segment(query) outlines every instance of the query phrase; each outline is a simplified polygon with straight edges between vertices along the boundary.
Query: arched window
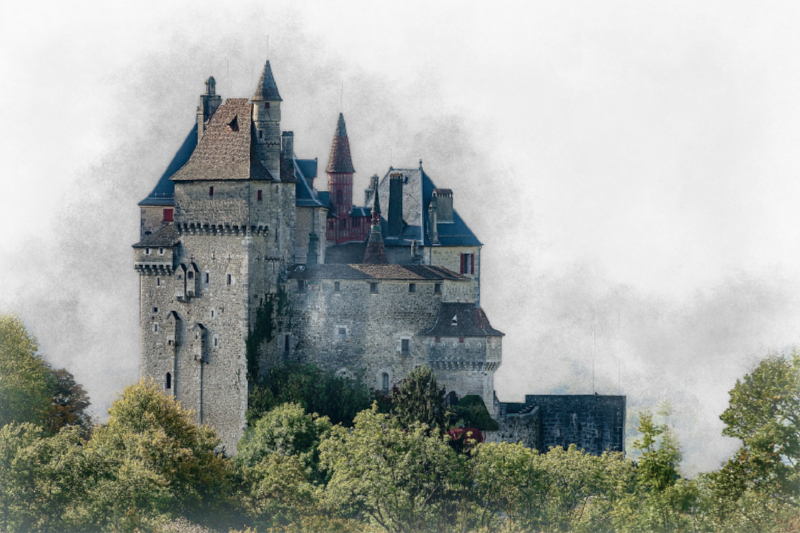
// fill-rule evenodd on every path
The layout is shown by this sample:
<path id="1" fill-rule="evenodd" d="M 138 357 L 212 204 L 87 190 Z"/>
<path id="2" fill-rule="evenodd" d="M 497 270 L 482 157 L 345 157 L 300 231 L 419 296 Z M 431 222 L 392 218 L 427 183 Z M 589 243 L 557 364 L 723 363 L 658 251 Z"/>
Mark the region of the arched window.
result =
<path id="1" fill-rule="evenodd" d="M 382 375 L 382 386 L 383 390 L 389 390 L 389 374 L 385 372 Z"/>
<path id="2" fill-rule="evenodd" d="M 172 378 L 171 373 L 167 372 L 166 375 L 165 385 L 165 389 L 170 390 L 172 387 Z"/>
<path id="3" fill-rule="evenodd" d="M 343 202 L 343 193 L 341 189 L 340 188 L 337 192 L 337 197 L 336 195 L 337 200 L 336 204 L 342 204 Z"/>

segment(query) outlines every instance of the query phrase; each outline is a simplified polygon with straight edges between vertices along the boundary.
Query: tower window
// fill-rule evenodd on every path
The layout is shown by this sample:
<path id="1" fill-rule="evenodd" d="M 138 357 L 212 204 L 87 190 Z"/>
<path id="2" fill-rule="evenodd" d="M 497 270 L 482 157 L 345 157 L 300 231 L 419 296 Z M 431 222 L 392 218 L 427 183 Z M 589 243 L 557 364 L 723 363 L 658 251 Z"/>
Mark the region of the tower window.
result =
<path id="1" fill-rule="evenodd" d="M 194 272 L 190 270 L 189 270 L 187 274 L 187 278 L 190 280 L 194 279 Z"/>
<path id="2" fill-rule="evenodd" d="M 440 343 L 440 337 L 436 336 L 438 337 L 435 337 L 435 343 Z"/>
<path id="3" fill-rule="evenodd" d="M 298 292 L 305 292 L 306 287 L 305 282 L 304 280 L 298 280 L 297 284 Z"/>
<path id="4" fill-rule="evenodd" d="M 408 293 L 415 293 L 416 291 L 416 284 L 414 283 L 409 283 Z"/>
<path id="5" fill-rule="evenodd" d="M 459 339 L 459 343 L 464 343 L 464 337 L 460 337 Z"/>
<path id="6" fill-rule="evenodd" d="M 383 374 L 382 372 L 382 389 L 385 390 L 389 390 L 389 377 L 388 373 L 384 372 Z"/>
<path id="7" fill-rule="evenodd" d="M 285 334 L 284 339 L 284 352 L 289 352 L 290 350 L 290 336 L 289 334 Z"/>
<path id="8" fill-rule="evenodd" d="M 167 372 L 166 374 L 165 381 L 165 389 L 170 390 L 172 387 L 172 378 L 171 373 Z"/>
<path id="9" fill-rule="evenodd" d="M 232 283 L 232 278 L 231 274 L 227 274 L 226 277 L 226 283 L 227 285 L 231 285 Z"/>
<path id="10" fill-rule="evenodd" d="M 160 277 L 157 277 L 156 282 L 156 286 L 161 286 L 160 279 Z"/>
<path id="11" fill-rule="evenodd" d="M 257 199 L 258 201 L 262 201 L 262 190 L 258 190 L 257 193 Z"/>
<path id="12" fill-rule="evenodd" d="M 402 339 L 401 342 L 401 353 L 406 355 L 409 354 L 410 350 L 410 340 L 408 339 Z"/>
<path id="13" fill-rule="evenodd" d="M 441 283 L 436 283 L 434 286 L 434 293 L 437 294 L 441 294 Z"/>
<path id="14" fill-rule="evenodd" d="M 150 255 L 151 251 L 150 248 L 145 248 L 145 255 Z"/>
<path id="15" fill-rule="evenodd" d="M 160 255 L 164 255 L 164 248 L 159 248 L 158 250 L 158 254 Z"/>
<path id="16" fill-rule="evenodd" d="M 173 209 L 164 209 L 163 212 L 163 221 L 166 222 L 173 222 Z"/>
<path id="17" fill-rule="evenodd" d="M 213 197 L 214 193 L 214 188 L 215 187 L 211 186 L 209 188 L 209 196 L 212 197 Z"/>
<path id="18" fill-rule="evenodd" d="M 158 324 L 156 323 L 157 324 L 153 324 L 153 331 L 154 333 L 158 333 Z"/>
<path id="19" fill-rule="evenodd" d="M 265 109 L 269 109 L 270 107 L 270 106 L 269 102 L 266 102 L 264 106 Z"/>
<path id="20" fill-rule="evenodd" d="M 338 282 L 334 282 L 334 292 L 340 292 L 340 282 L 336 281 Z"/>
<path id="21" fill-rule="evenodd" d="M 153 307 L 152 310 L 153 313 L 158 313 L 158 307 Z"/>
<path id="22" fill-rule="evenodd" d="M 378 283 L 370 283 L 370 293 L 377 293 L 378 291 Z"/>
<path id="23" fill-rule="evenodd" d="M 337 200 L 336 204 L 342 204 L 343 202 L 343 192 L 340 188 L 338 191 L 337 189 L 337 197 L 336 195 Z"/>
<path id="24" fill-rule="evenodd" d="M 217 347 L 218 345 L 218 337 L 215 336 L 213 340 L 214 347 Z"/>
<path id="25" fill-rule="evenodd" d="M 209 272 L 205 272 L 205 284 L 208 284 L 210 279 L 210 276 Z"/>
<path id="26" fill-rule="evenodd" d="M 258 135 L 259 139 L 263 139 L 263 130 L 258 130 Z"/>
<path id="27" fill-rule="evenodd" d="M 461 254 L 461 274 L 465 274 L 474 275 L 474 254 Z"/>

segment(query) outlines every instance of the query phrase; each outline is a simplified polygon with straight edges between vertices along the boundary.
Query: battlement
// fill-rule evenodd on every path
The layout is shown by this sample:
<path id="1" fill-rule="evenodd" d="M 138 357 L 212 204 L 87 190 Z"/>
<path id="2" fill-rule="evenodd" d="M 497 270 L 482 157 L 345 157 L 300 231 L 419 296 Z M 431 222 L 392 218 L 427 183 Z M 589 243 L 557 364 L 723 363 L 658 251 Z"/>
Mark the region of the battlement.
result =
<path id="1" fill-rule="evenodd" d="M 181 222 L 174 224 L 179 235 L 203 235 L 226 236 L 244 236 L 248 235 L 255 236 L 264 236 L 269 234 L 269 226 L 264 224 L 255 225 L 239 224 L 213 224 L 202 222 Z"/>

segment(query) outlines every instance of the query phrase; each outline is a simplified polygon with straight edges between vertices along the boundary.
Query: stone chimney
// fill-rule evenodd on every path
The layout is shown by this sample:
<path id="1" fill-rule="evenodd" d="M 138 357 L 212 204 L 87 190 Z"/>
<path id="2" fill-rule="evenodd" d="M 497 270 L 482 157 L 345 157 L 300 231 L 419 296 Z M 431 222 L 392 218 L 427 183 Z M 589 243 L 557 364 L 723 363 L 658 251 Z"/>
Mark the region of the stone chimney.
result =
<path id="1" fill-rule="evenodd" d="M 312 231 L 309 235 L 309 240 L 306 263 L 306 268 L 316 268 L 318 265 L 318 254 L 319 238 L 316 233 Z"/>
<path id="2" fill-rule="evenodd" d="M 221 104 L 221 96 L 216 95 L 215 88 L 216 83 L 214 77 L 210 76 L 205 83 L 206 85 L 206 92 L 200 98 L 200 103 L 197 109 L 197 129 L 198 143 L 200 142 L 206 129 L 208 122 L 213 114 Z"/>
<path id="3" fill-rule="evenodd" d="M 435 189 L 433 192 L 433 197 L 436 198 L 437 204 L 437 217 L 438 223 L 453 223 L 453 193 L 451 189 Z"/>
<path id="4" fill-rule="evenodd" d="M 282 134 L 282 153 L 285 160 L 289 161 L 293 165 L 293 158 L 294 154 L 293 149 L 293 131 L 283 131 Z"/>
<path id="5" fill-rule="evenodd" d="M 438 199 L 436 195 L 433 195 L 430 201 L 428 211 L 428 235 L 432 244 L 439 244 L 438 235 Z"/>
<path id="6" fill-rule="evenodd" d="M 403 208 L 402 202 L 403 188 L 403 176 L 401 172 L 391 172 L 390 177 L 389 202 L 387 222 L 387 235 L 390 237 L 399 237 L 401 233 L 403 226 L 402 212 Z"/>

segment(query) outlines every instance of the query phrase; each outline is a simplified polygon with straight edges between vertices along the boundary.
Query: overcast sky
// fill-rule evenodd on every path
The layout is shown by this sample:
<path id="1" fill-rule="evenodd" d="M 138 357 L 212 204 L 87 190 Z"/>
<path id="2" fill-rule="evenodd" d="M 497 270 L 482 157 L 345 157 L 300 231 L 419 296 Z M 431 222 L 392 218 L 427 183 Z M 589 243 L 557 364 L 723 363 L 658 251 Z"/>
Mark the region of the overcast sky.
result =
<path id="1" fill-rule="evenodd" d="M 122 6 L 106 2 L 3 3 L 0 7 L 0 178 L 0 312 L 17 312 L 41 341 L 43 354 L 56 366 L 66 366 L 88 388 L 98 412 L 104 412 L 120 388 L 138 379 L 137 280 L 130 247 L 138 238 L 138 208 L 191 127 L 204 80 L 213 74 L 222 97 L 249 97 L 268 55 L 283 99 L 283 130 L 294 130 L 297 155 L 326 161 L 338 112 L 344 110 L 356 169 L 356 203 L 371 174 L 422 163 L 437 185 L 454 189 L 455 206 L 483 243 L 482 303 L 494 327 L 505 332 L 504 362 L 494 381 L 499 398 L 507 402 L 560 387 L 575 393 L 627 394 L 631 411 L 670 398 L 677 410 L 673 419 L 686 452 L 686 472 L 714 469 L 737 445 L 719 435 L 728 389 L 766 353 L 796 346 L 800 332 L 800 243 L 798 161 L 800 9 L 796 3 L 632 2 L 400 2 L 139 2 Z"/>

